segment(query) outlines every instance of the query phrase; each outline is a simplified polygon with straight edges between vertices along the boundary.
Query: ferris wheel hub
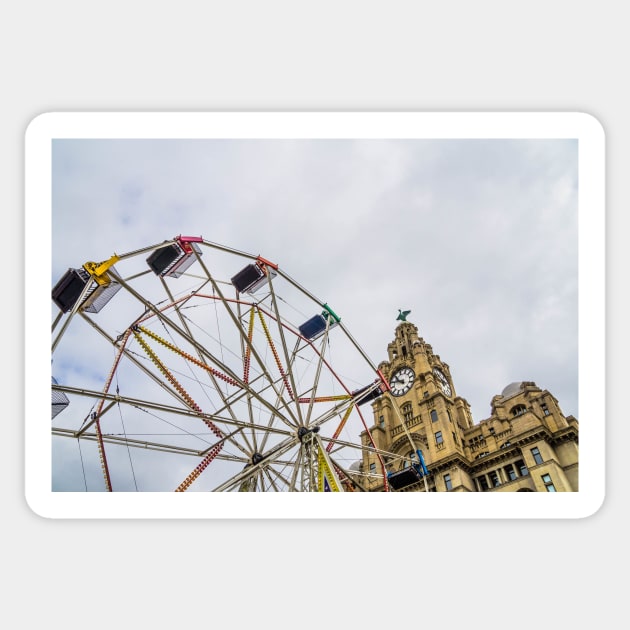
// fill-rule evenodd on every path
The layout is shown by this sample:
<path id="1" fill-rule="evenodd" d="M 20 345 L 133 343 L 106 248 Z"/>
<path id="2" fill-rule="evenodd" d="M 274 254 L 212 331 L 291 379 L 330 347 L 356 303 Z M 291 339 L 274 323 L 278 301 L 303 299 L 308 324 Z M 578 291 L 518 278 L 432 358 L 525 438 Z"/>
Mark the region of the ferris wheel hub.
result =
<path id="1" fill-rule="evenodd" d="M 213 491 L 321 491 L 342 486 L 335 476 L 348 459 L 367 458 L 362 433 L 369 430 L 358 407 L 383 394 L 384 378 L 356 392 L 345 383 L 345 370 L 353 371 L 353 382 L 367 382 L 375 368 L 343 327 L 332 309 L 279 270 L 276 263 L 194 237 L 179 237 L 68 271 L 52 290 L 53 301 L 62 312 L 54 318 L 52 350 L 60 365 L 74 366 L 65 376 L 73 382 L 61 386 L 53 380 L 51 417 L 70 407 L 52 429 L 56 437 L 76 436 L 97 446 L 86 475 L 80 450 L 75 459 L 84 480 L 103 474 L 108 491 L 112 490 L 108 465 L 116 466 L 114 486 L 139 491 L 171 489 L 185 491 L 192 485 Z M 129 471 L 118 456 L 106 459 L 105 451 L 127 448 Z M 200 460 L 182 483 L 179 466 L 189 466 L 191 456 Z M 162 471 L 160 475 L 135 476 L 135 465 Z M 86 321 L 97 335 L 83 343 L 79 336 Z M 88 431 L 84 423 L 88 405 L 92 404 L 94 431 Z M 65 467 L 66 449 L 54 442 L 55 454 Z M 168 453 L 176 464 L 163 469 L 164 453 Z M 244 269 L 238 260 L 244 256 L 252 260 Z M 335 445 L 335 464 L 326 455 Z M 165 422 L 169 428 L 156 431 Z M 115 349 L 112 363 L 110 343 Z"/>

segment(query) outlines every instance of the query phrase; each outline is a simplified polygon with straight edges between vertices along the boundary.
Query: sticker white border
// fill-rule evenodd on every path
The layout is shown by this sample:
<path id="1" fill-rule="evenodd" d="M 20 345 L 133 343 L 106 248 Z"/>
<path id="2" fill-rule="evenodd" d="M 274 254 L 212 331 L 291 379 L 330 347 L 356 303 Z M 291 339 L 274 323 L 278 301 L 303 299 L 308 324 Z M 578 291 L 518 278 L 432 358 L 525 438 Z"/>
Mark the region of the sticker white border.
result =
<path id="1" fill-rule="evenodd" d="M 605 495 L 605 139 L 604 127 L 590 114 L 578 112 L 219 112 L 208 113 L 154 112 L 57 112 L 41 114 L 30 123 L 25 134 L 25 230 L 30 246 L 24 249 L 25 279 L 25 463 L 25 496 L 30 509 L 45 518 L 98 518 L 319 519 L 552 518 L 581 518 L 593 515 L 602 506 Z M 49 324 L 41 295 L 50 296 L 47 284 L 51 268 L 51 151 L 54 138 L 204 138 L 229 139 L 334 138 L 413 139 L 496 138 L 578 139 L 579 155 L 578 188 L 579 315 L 579 358 L 580 492 L 571 493 L 181 493 L 78 493 L 52 492 L 49 417 L 50 358 L 42 349 L 49 347 Z"/>

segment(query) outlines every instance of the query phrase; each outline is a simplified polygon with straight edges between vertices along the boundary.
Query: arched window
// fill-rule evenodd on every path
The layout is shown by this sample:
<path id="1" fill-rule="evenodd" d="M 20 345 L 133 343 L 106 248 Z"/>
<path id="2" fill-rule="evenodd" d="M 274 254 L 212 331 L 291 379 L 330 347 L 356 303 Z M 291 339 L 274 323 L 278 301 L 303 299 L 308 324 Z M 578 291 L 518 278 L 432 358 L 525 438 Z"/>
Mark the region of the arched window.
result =
<path id="1" fill-rule="evenodd" d="M 524 414 L 526 411 L 526 406 L 522 404 L 518 404 L 513 407 L 510 411 L 511 415 L 514 417 Z"/>
<path id="2" fill-rule="evenodd" d="M 438 418 L 437 412 L 434 408 L 430 413 L 432 423 L 433 422 L 437 422 Z"/>
<path id="3" fill-rule="evenodd" d="M 402 464 L 402 469 L 407 469 L 405 468 L 411 467 L 410 466 L 415 455 L 414 451 L 410 451 L 407 455 Z"/>

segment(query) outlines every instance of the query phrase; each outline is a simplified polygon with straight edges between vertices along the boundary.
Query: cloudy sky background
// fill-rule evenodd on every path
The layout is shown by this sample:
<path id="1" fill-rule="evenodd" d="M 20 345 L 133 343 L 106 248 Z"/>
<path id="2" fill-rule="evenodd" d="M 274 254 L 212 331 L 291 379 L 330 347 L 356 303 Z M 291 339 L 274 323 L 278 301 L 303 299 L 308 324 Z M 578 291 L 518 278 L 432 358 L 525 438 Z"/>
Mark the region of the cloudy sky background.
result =
<path id="1" fill-rule="evenodd" d="M 530 380 L 556 397 L 564 413 L 578 416 L 578 141 L 545 139 L 271 140 L 71 140 L 54 140 L 52 156 L 52 286 L 68 268 L 130 251 L 185 233 L 276 261 L 282 270 L 331 307 L 375 364 L 387 358 L 386 346 L 393 338 L 398 309 L 411 309 L 410 320 L 451 370 L 457 394 L 468 400 L 476 423 L 490 415 L 490 399 L 512 381 Z"/>

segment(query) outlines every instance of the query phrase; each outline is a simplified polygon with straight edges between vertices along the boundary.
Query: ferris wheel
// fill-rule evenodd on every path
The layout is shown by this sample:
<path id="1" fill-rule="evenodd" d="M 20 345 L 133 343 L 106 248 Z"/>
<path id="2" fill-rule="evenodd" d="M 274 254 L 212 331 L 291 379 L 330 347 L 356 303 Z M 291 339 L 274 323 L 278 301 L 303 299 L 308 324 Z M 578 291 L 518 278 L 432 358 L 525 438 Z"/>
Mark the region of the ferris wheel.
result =
<path id="1" fill-rule="evenodd" d="M 160 491 L 292 492 L 373 490 L 375 476 L 381 490 L 388 491 L 385 455 L 377 448 L 371 433 L 370 403 L 388 390 L 388 384 L 346 328 L 336 311 L 296 282 L 275 262 L 196 237 L 181 236 L 109 258 L 69 268 L 53 287 L 52 357 L 53 489 L 81 491 Z"/>

